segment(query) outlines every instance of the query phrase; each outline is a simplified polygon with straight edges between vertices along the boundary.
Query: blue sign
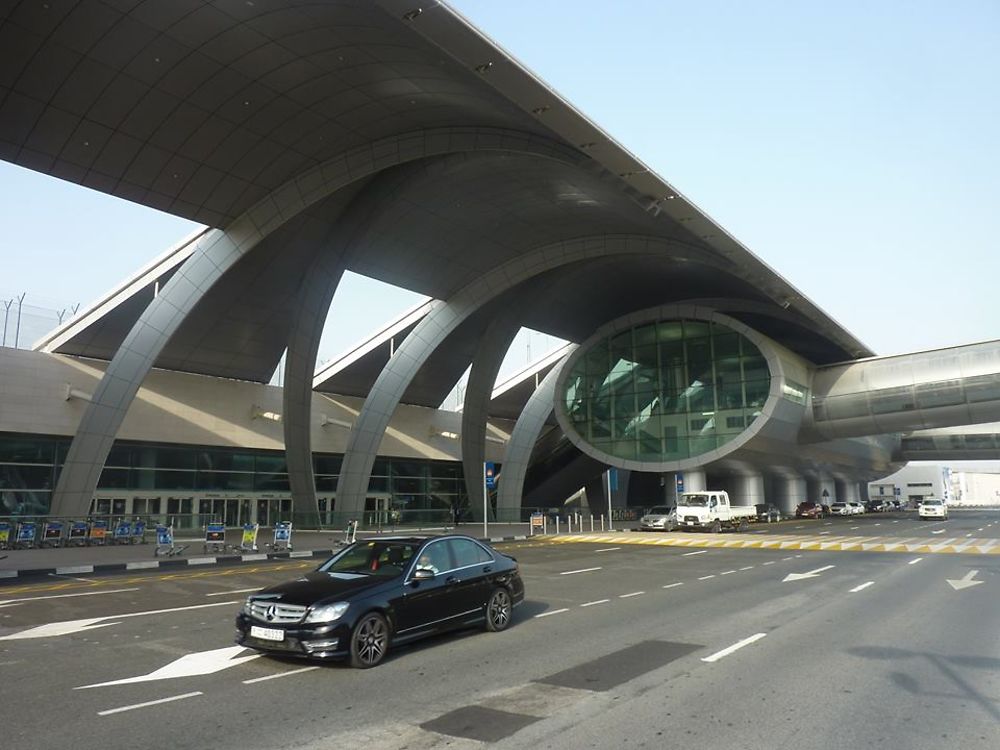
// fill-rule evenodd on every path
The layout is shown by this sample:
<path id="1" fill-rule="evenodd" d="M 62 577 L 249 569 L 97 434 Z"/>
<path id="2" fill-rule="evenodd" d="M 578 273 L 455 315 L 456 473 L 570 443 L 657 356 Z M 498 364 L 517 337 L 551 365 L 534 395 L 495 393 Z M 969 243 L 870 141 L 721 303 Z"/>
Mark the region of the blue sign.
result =
<path id="1" fill-rule="evenodd" d="M 491 490 L 496 489 L 496 484 L 497 480 L 495 472 L 495 464 L 492 462 L 485 462 L 484 467 L 485 484 L 487 489 Z"/>
<path id="2" fill-rule="evenodd" d="M 682 472 L 677 472 L 675 480 L 676 484 L 676 493 L 684 493 L 684 480 Z"/>
<path id="3" fill-rule="evenodd" d="M 609 480 L 610 486 L 612 491 L 618 491 L 618 473 L 616 468 L 609 468 Z"/>

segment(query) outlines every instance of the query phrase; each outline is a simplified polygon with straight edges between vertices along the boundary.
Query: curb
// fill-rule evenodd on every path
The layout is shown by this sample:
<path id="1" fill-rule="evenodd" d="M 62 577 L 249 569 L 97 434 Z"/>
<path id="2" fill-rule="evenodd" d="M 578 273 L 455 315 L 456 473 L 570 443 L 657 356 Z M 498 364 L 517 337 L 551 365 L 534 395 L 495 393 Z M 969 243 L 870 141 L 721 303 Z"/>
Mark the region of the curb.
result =
<path id="1" fill-rule="evenodd" d="M 267 553 L 256 553 L 237 555 L 199 556 L 199 557 L 133 561 L 125 563 L 78 565 L 45 568 L 10 570 L 0 570 L 0 585 L 8 582 L 54 575 L 74 575 L 87 574 L 100 575 L 140 571 L 243 564 L 263 561 L 313 558 L 318 557 L 327 558 L 338 552 L 340 548 Z M 528 540 L 526 535 L 499 537 L 479 540 L 492 543 Z"/>

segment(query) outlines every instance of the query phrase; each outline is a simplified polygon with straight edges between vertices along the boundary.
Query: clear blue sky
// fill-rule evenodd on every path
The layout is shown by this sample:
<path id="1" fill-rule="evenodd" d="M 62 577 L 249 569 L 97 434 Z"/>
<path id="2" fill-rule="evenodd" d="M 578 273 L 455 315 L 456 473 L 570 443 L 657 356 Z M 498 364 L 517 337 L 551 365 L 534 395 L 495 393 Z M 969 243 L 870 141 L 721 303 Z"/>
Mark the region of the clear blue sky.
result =
<path id="1" fill-rule="evenodd" d="M 886 354 L 1000 338 L 1000 316 L 994 307 L 1000 273 L 1000 6 L 995 0 L 941 2 L 730 2 L 461 0 L 456 7 L 875 351 Z M 4 230 L 0 262 L 0 299 L 25 291 L 38 304 L 88 303 L 190 230 L 192 224 L 0 162 L 0 217 Z M 353 281 L 338 292 L 336 337 L 328 336 L 320 356 L 331 357 L 415 299 L 411 294 L 371 293 L 371 285 Z"/>

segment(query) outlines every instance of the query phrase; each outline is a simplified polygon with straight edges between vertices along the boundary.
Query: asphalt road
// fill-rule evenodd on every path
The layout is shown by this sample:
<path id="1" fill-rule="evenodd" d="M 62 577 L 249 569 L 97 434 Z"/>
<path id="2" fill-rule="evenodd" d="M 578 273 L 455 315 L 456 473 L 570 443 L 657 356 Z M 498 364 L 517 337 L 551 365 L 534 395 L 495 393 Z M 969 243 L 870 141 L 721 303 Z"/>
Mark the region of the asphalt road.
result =
<path id="1" fill-rule="evenodd" d="M 527 542 L 498 546 L 519 557 L 528 595 L 509 631 L 499 634 L 471 631 L 399 649 L 380 667 L 367 671 L 258 656 L 233 645 L 233 617 L 246 591 L 295 575 L 314 564 L 302 561 L 82 580 L 66 578 L 0 587 L 0 723 L 8 746 L 95 748 L 251 748 L 293 745 L 304 750 L 365 745 L 372 748 L 505 747 L 865 748 L 996 747 L 1000 733 L 1000 560 L 992 556 L 719 549 Z M 983 514 L 982 529 L 997 516 Z M 824 521 L 808 527 L 821 534 Z"/>

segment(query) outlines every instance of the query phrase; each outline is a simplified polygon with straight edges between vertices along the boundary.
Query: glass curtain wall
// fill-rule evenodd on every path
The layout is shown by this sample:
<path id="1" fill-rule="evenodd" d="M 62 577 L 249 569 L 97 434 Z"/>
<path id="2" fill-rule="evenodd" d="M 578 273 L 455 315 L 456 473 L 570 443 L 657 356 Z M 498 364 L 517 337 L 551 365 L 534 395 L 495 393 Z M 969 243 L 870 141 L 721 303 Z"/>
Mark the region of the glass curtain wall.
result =
<path id="1" fill-rule="evenodd" d="M 578 358 L 566 381 L 564 400 L 567 416 L 580 437 L 602 452 L 623 459 L 660 462 L 691 458 L 718 448 L 742 433 L 758 417 L 770 390 L 770 373 L 765 359 L 754 343 L 720 323 L 690 320 L 647 322 L 603 339 Z"/>

